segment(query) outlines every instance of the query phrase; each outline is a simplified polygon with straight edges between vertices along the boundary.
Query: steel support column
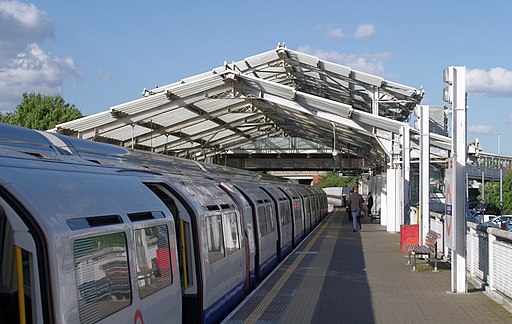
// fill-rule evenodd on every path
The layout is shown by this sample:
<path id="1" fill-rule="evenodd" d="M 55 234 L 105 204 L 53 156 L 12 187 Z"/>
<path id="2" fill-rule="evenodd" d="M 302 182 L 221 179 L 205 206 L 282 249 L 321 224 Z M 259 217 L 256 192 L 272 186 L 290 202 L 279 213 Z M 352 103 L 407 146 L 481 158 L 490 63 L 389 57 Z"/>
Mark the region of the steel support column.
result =
<path id="1" fill-rule="evenodd" d="M 420 236 L 421 242 L 425 243 L 425 238 L 430 226 L 429 222 L 430 220 L 430 194 L 429 190 L 430 184 L 430 177 L 429 173 L 430 167 L 430 145 L 429 122 L 429 106 L 419 105 L 420 117 L 420 172 L 419 176 L 420 188 L 420 194 L 419 198 L 420 206 Z"/>
<path id="2" fill-rule="evenodd" d="M 453 230 L 452 271 L 452 292 L 457 293 L 467 293 L 466 266 L 466 203 L 465 190 L 466 156 L 466 104 L 465 81 L 465 67 L 448 67 L 452 70 L 453 94 L 453 103 L 452 107 L 453 121 L 452 120 L 453 162 L 454 169 L 453 176 L 453 189 L 452 193 L 453 201 Z"/>

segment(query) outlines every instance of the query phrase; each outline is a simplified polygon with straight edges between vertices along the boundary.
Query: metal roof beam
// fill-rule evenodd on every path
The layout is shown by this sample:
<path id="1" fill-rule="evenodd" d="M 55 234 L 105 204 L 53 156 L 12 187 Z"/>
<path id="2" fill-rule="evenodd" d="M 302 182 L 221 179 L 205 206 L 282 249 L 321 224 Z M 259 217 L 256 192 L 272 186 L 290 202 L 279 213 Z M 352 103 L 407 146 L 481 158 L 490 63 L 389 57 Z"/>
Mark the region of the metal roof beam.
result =
<path id="1" fill-rule="evenodd" d="M 143 135 L 137 137 L 137 142 L 143 142 L 162 135 L 171 134 L 176 132 L 187 127 L 192 126 L 202 121 L 206 120 L 210 120 L 216 122 L 218 117 L 225 115 L 229 113 L 234 109 L 238 109 L 248 104 L 245 102 L 239 102 L 239 103 L 232 105 L 227 106 L 221 109 L 211 112 L 204 112 L 196 117 L 191 118 L 181 122 L 177 124 L 172 124 L 166 127 L 162 127 L 158 129 Z"/>
<path id="2" fill-rule="evenodd" d="M 248 122 L 254 122 L 258 120 L 262 117 L 264 117 L 265 114 L 259 113 L 252 116 L 243 118 L 227 123 L 218 126 L 198 133 L 192 135 L 178 136 L 180 139 L 175 141 L 164 144 L 162 147 L 165 146 L 170 147 L 180 145 L 186 142 L 197 141 L 197 140 L 216 133 L 225 129 L 230 130 L 236 133 L 240 136 L 245 136 L 243 131 L 236 128 Z M 172 135 L 177 136 L 176 133 Z"/>
<path id="3" fill-rule="evenodd" d="M 184 106 L 191 105 L 208 97 L 216 95 L 232 89 L 232 85 L 229 83 L 227 84 L 223 82 L 223 85 L 212 88 L 206 92 L 192 93 L 188 96 L 183 98 L 174 99 L 170 102 L 167 98 L 166 93 L 158 93 L 146 98 L 139 99 L 122 105 L 115 106 L 111 108 L 111 113 L 117 111 L 124 112 L 123 106 L 127 106 L 131 112 L 137 104 L 143 102 L 148 108 L 126 115 L 122 118 L 116 119 L 98 126 L 84 130 L 80 132 L 82 138 L 89 139 L 97 135 L 101 135 L 105 133 L 127 125 L 134 124 L 148 120 L 158 115 Z M 81 123 L 87 123 L 87 116 L 83 119 L 79 119 Z M 150 99 L 152 101 L 156 101 L 154 105 L 149 105 L 147 101 Z M 69 122 L 68 125 L 72 128 L 73 122 Z M 182 86 L 193 86 L 191 84 L 190 83 Z M 214 78 L 219 78 L 219 75 L 211 77 Z"/>

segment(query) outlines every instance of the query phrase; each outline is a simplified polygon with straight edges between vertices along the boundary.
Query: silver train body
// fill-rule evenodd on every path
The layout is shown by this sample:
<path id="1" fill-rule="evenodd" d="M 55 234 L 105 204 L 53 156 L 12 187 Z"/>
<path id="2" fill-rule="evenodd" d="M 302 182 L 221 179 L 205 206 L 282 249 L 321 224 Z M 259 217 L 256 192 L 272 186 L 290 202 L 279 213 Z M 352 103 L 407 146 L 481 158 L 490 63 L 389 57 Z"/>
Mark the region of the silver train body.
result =
<path id="1" fill-rule="evenodd" d="M 283 260 L 327 214 L 327 197 L 322 191 L 311 187 L 262 178 L 251 172 L 158 155 L 4 124 L 0 124 L 0 299 L 2 323 L 18 323 L 24 318 L 34 323 L 215 323 L 220 321 Z"/>

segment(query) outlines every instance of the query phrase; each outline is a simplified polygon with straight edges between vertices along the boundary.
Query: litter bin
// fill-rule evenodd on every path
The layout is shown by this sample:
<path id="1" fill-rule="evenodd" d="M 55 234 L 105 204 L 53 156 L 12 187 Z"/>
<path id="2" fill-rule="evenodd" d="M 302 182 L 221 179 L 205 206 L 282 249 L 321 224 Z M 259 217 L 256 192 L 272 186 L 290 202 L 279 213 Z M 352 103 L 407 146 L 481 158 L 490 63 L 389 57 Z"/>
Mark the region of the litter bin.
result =
<path id="1" fill-rule="evenodd" d="M 419 225 L 401 225 L 400 228 L 400 236 L 401 248 L 402 252 L 406 252 L 407 250 L 405 246 L 407 244 L 418 244 L 419 242 Z"/>

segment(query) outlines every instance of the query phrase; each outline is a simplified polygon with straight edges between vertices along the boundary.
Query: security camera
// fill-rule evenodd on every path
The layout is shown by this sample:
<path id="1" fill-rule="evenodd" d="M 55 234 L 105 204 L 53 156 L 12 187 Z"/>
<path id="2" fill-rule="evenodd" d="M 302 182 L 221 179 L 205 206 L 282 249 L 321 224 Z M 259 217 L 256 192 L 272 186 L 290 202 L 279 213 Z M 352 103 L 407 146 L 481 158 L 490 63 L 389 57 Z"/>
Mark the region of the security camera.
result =
<path id="1" fill-rule="evenodd" d="M 338 151 L 337 150 L 333 150 L 332 153 L 333 157 L 336 157 L 338 155 Z"/>

